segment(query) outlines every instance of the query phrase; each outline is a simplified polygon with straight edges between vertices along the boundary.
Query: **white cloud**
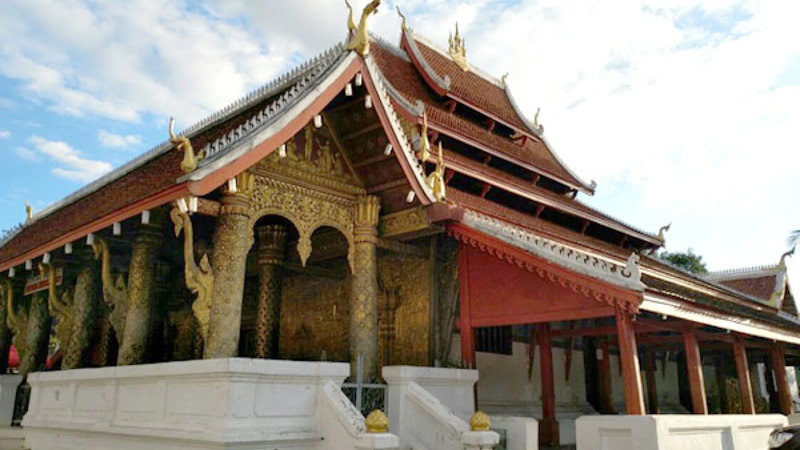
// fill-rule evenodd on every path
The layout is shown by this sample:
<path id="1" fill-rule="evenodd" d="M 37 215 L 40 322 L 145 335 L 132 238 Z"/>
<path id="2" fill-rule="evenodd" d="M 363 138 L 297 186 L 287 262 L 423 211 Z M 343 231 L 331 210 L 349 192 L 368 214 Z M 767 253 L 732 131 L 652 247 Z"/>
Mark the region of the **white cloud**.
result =
<path id="1" fill-rule="evenodd" d="M 6 139 L 10 137 L 11 136 L 11 132 L 7 130 L 0 130 L 0 139 Z"/>
<path id="2" fill-rule="evenodd" d="M 139 145 L 143 142 L 141 136 L 135 135 L 122 135 L 113 133 L 106 130 L 100 130 L 98 133 L 98 140 L 103 147 L 122 149 L 126 149 L 130 147 L 134 147 Z"/>
<path id="3" fill-rule="evenodd" d="M 89 182 L 101 176 L 110 171 L 113 167 L 109 163 L 102 161 L 87 159 L 82 156 L 80 152 L 74 149 L 64 142 L 47 140 L 38 136 L 32 136 L 29 141 L 42 154 L 47 156 L 52 160 L 60 164 L 61 166 L 53 169 L 52 172 L 56 176 L 70 180 L 82 182 Z"/>
<path id="4" fill-rule="evenodd" d="M 23 147 L 16 147 L 14 150 L 18 157 L 30 161 L 37 162 L 41 161 L 40 156 L 35 152 L 27 148 Z"/>

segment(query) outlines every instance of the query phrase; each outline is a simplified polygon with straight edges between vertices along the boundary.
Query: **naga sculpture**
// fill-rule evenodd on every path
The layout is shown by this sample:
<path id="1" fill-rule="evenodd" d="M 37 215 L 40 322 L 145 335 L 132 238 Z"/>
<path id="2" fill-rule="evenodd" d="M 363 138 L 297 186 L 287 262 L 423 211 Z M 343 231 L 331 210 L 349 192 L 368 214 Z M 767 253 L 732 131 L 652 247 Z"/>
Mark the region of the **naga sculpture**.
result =
<path id="1" fill-rule="evenodd" d="M 185 280 L 187 288 L 198 296 L 192 305 L 193 312 L 199 324 L 202 337 L 207 339 L 210 317 L 211 301 L 214 285 L 214 275 L 207 254 L 203 255 L 199 265 L 197 265 L 194 253 L 194 245 L 193 228 L 191 219 L 187 213 L 181 211 L 177 206 L 171 210 L 170 216 L 174 224 L 174 230 L 177 238 L 183 230 L 184 234 L 184 248 Z"/>
<path id="2" fill-rule="evenodd" d="M 352 7 L 348 0 L 345 0 L 346 5 L 349 11 L 348 18 L 348 37 L 352 37 L 356 31 L 358 29 L 357 28 L 354 22 L 353 16 L 353 12 Z"/>
<path id="3" fill-rule="evenodd" d="M 195 170 L 199 162 L 204 159 L 205 154 L 202 150 L 196 154 L 189 139 L 184 136 L 176 136 L 173 131 L 174 119 L 170 117 L 169 129 L 170 141 L 175 147 L 175 148 L 184 153 L 184 157 L 180 165 L 181 169 L 184 173 L 189 173 Z"/>
<path id="4" fill-rule="evenodd" d="M 418 158 L 424 163 L 430 156 L 430 144 L 427 131 L 428 129 L 427 116 L 424 110 L 422 117 L 423 120 L 420 135 L 419 150 L 418 148 L 417 154 Z"/>
<path id="5" fill-rule="evenodd" d="M 15 311 L 14 300 L 14 292 L 11 283 L 7 280 L 1 280 L 0 287 L 4 288 L 7 312 L 7 323 L 13 334 L 12 342 L 18 353 L 19 360 L 22 361 L 27 353 L 27 331 L 28 317 L 27 312 L 23 309 L 18 312 Z"/>
<path id="6" fill-rule="evenodd" d="M 69 353 L 68 348 L 71 338 L 75 321 L 74 313 L 72 307 L 73 302 L 71 293 L 69 289 L 65 289 L 60 300 L 56 292 L 56 269 L 50 264 L 40 264 L 39 268 L 40 272 L 46 276 L 48 280 L 48 309 L 50 316 L 56 319 L 55 330 L 56 337 L 64 354 Z"/>
<path id="7" fill-rule="evenodd" d="M 377 9 L 381 3 L 381 0 L 374 0 L 367 4 L 364 8 L 357 28 L 348 44 L 347 44 L 346 49 L 356 51 L 363 56 L 369 53 L 370 46 L 367 26 L 369 16 L 377 11 Z"/>
<path id="8" fill-rule="evenodd" d="M 121 345 L 123 339 L 126 316 L 127 300 L 127 286 L 124 277 L 119 273 L 115 279 L 112 275 L 111 268 L 111 259 L 109 247 L 106 241 L 98 236 L 95 236 L 92 245 L 94 253 L 95 259 L 101 259 L 101 275 L 103 296 L 104 300 L 111 310 L 109 316 L 113 328 L 118 341 Z"/>

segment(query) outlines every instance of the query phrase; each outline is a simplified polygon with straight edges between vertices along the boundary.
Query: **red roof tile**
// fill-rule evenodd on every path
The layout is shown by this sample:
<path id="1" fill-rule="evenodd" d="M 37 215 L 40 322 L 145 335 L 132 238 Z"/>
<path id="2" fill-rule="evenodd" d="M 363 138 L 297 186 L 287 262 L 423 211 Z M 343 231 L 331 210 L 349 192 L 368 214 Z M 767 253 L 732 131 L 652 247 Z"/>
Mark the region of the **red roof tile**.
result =
<path id="1" fill-rule="evenodd" d="M 774 292 L 776 280 L 776 274 L 749 278 L 721 280 L 718 282 L 739 291 L 767 301 L 770 300 L 772 293 Z"/>

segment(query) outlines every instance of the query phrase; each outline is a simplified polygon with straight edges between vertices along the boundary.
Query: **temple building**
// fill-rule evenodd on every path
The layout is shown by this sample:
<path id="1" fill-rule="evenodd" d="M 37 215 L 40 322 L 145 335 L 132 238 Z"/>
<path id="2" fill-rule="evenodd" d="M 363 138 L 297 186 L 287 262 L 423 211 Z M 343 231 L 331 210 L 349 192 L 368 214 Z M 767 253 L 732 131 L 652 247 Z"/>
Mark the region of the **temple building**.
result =
<path id="1" fill-rule="evenodd" d="M 29 211 L 24 226 L 0 244 L 0 285 L 5 317 L 0 323 L 0 368 L 5 374 L 12 342 L 17 356 L 16 368 L 0 380 L 0 414 L 21 427 L 28 449 L 94 448 L 416 448 L 520 449 L 575 444 L 580 448 L 648 448 L 640 442 L 678 442 L 689 434 L 699 449 L 723 440 L 740 449 L 752 448 L 794 413 L 798 399 L 794 366 L 800 364 L 800 317 L 789 287 L 784 255 L 777 266 L 697 276 L 657 259 L 665 234 L 642 231 L 583 203 L 578 196 L 593 194 L 597 186 L 572 172 L 545 137 L 538 115 L 531 121 L 520 112 L 505 78 L 497 79 L 471 64 L 458 28 L 444 48 L 413 32 L 403 20 L 399 46 L 368 34 L 367 22 L 381 1 L 366 6 L 358 25 L 351 19 L 348 39 L 196 124 L 170 136 L 163 143 L 41 212 Z"/>

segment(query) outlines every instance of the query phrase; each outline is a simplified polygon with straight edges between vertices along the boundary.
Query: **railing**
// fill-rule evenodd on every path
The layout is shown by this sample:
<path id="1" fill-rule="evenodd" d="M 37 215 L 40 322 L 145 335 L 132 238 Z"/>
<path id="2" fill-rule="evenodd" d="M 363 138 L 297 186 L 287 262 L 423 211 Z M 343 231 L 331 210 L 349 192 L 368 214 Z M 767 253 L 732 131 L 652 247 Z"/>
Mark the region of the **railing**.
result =
<path id="1" fill-rule="evenodd" d="M 362 355 L 358 355 L 356 359 L 356 377 L 355 382 L 345 383 L 342 386 L 342 390 L 361 414 L 366 416 L 371 412 L 377 409 L 382 411 L 386 411 L 387 399 L 386 393 L 388 388 L 385 384 L 373 383 L 364 383 L 364 363 Z"/>

